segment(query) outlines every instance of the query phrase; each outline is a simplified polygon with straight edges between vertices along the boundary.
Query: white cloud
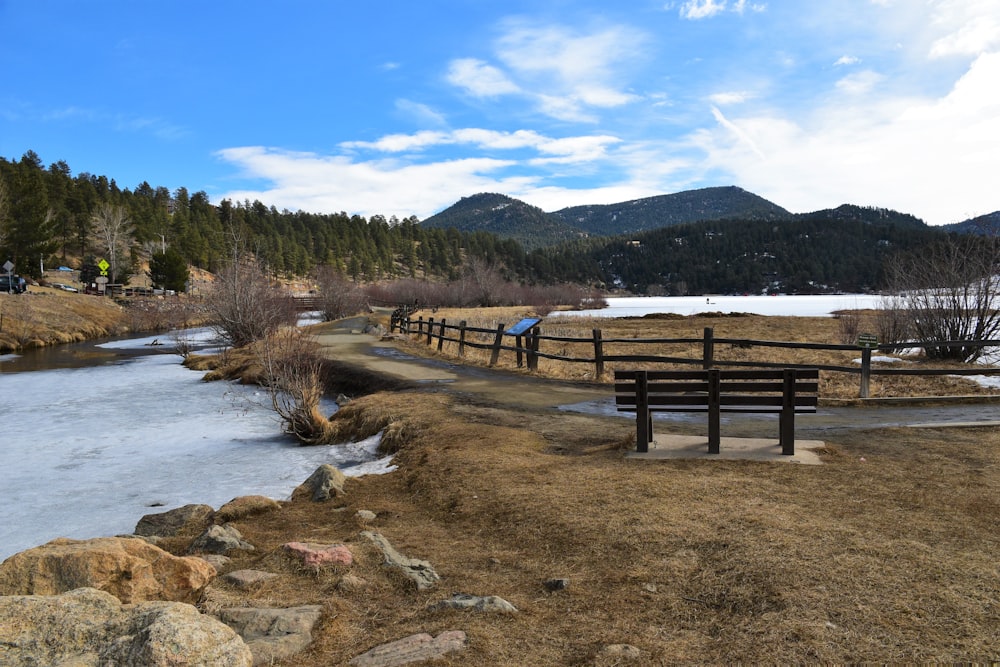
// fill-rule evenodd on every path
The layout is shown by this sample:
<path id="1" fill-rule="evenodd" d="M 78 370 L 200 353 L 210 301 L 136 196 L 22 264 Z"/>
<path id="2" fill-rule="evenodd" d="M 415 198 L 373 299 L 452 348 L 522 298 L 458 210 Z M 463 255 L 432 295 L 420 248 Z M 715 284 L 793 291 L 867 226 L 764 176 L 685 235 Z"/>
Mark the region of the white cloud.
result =
<path id="1" fill-rule="evenodd" d="M 884 80 L 884 76 L 876 72 L 869 70 L 859 72 L 850 74 L 836 82 L 837 89 L 849 95 L 863 95 L 869 93 Z"/>
<path id="2" fill-rule="evenodd" d="M 638 96 L 622 88 L 621 82 L 630 76 L 629 65 L 642 58 L 647 36 L 640 31 L 622 26 L 613 26 L 591 31 L 579 31 L 560 26 L 539 26 L 513 21 L 507 23 L 505 31 L 495 43 L 496 56 L 503 67 L 495 66 L 478 59 L 468 58 L 452 61 L 447 80 L 479 98 L 519 93 L 542 113 L 557 119 L 578 122 L 594 122 L 598 119 L 593 110 L 621 107 L 637 100 Z"/>
<path id="3" fill-rule="evenodd" d="M 728 0 L 686 0 L 680 7 L 679 13 L 682 18 L 693 20 L 698 20 L 713 17 L 726 11 L 742 15 L 748 10 L 758 13 L 766 11 L 766 3 L 751 3 L 746 0 L 737 0 L 730 5 Z M 671 3 L 664 7 L 669 11 L 675 6 Z"/>
<path id="4" fill-rule="evenodd" d="M 711 17 L 724 11 L 726 7 L 726 0 L 688 0 L 680 7 L 680 13 L 683 18 L 695 20 Z"/>
<path id="5" fill-rule="evenodd" d="M 835 61 L 834 66 L 845 66 L 857 64 L 861 62 L 860 59 L 854 56 L 844 55 L 839 58 Z"/>
<path id="6" fill-rule="evenodd" d="M 930 49 L 930 57 L 938 58 L 956 55 L 977 55 L 1000 45 L 1000 6 L 994 8 L 993 16 L 983 15 L 971 17 L 953 30 L 947 34 L 934 41 Z"/>
<path id="7" fill-rule="evenodd" d="M 709 96 L 709 100 L 714 104 L 722 106 L 740 104 L 745 102 L 754 96 L 746 91 L 727 91 L 713 94 Z"/>
<path id="8" fill-rule="evenodd" d="M 472 58 L 465 58 L 452 61 L 447 74 L 447 80 L 475 97 L 493 97 L 520 92 L 518 86 L 509 79 L 501 70 L 482 61 Z"/>
<path id="9" fill-rule="evenodd" d="M 960 221 L 970 212 L 989 212 L 998 208 L 995 180 L 996 156 L 1000 150 L 1000 53 L 980 56 L 947 94 L 937 98 L 885 98 L 866 105 L 846 106 L 835 102 L 798 119 L 776 112 L 727 119 L 717 114 L 717 126 L 693 133 L 689 139 L 692 146 L 706 154 L 705 167 L 730 174 L 735 183 L 793 210 L 807 211 L 849 203 L 885 206 L 918 215 L 933 225 Z"/>
<path id="10" fill-rule="evenodd" d="M 404 99 L 400 99 L 395 102 L 396 109 L 418 125 L 424 126 L 428 125 L 437 126 L 445 126 L 447 123 L 445 116 L 427 105 Z"/>

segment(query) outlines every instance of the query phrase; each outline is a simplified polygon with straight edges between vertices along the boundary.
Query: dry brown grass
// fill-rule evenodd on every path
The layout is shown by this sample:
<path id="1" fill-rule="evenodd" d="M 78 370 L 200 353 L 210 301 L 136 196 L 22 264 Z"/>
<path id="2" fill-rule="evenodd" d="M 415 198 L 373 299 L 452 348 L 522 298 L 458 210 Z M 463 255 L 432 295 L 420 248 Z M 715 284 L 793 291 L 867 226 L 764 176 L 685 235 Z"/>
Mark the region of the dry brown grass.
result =
<path id="1" fill-rule="evenodd" d="M 588 339 L 580 343 L 541 340 L 541 353 L 583 359 L 594 358 L 593 329 L 601 329 L 605 356 L 639 354 L 702 359 L 702 344 L 641 344 L 611 341 L 621 339 L 701 339 L 706 327 L 712 327 L 716 339 L 744 339 L 786 342 L 844 344 L 845 329 L 856 327 L 872 331 L 874 313 L 862 311 L 840 317 L 782 317 L 751 315 L 704 314 L 692 316 L 667 316 L 627 319 L 560 317 L 554 312 L 542 321 L 542 336 Z M 869 391 L 872 398 L 995 394 L 999 392 L 958 376 L 885 376 L 873 374 Z M 750 347 L 718 343 L 714 346 L 716 363 L 724 365 L 727 361 L 833 365 L 857 368 L 862 351 L 798 350 L 759 346 Z M 537 315 L 529 308 L 497 308 L 472 310 L 452 309 L 417 313 L 413 316 L 454 325 L 464 320 L 471 327 L 493 330 L 501 323 L 508 327 L 522 318 Z M 605 377 L 596 377 L 594 363 L 558 361 L 540 358 L 537 372 L 544 376 L 567 380 L 594 382 L 609 382 L 615 369 L 652 366 L 648 364 L 605 363 Z M 856 374 L 821 371 L 820 396 L 826 399 L 857 399 L 861 378 Z M 448 341 L 438 353 L 436 339 L 427 346 L 426 337 L 413 337 L 409 339 L 408 349 L 418 354 L 458 358 L 458 343 Z M 487 365 L 490 359 L 490 350 L 466 347 L 463 363 Z M 875 363 L 874 368 L 895 368 L 925 364 L 921 357 L 903 357 L 900 363 Z M 517 369 L 515 352 L 502 350 L 497 368 Z M 485 345 L 493 344 L 494 334 L 468 334 L 467 340 Z M 934 368 L 969 368 L 963 365 L 936 361 L 927 365 Z M 504 345 L 514 345 L 513 339 L 505 336 Z M 457 337 L 457 331 L 448 331 L 449 337 Z"/>
<path id="2" fill-rule="evenodd" d="M 329 503 L 289 502 L 280 510 L 235 523 L 259 551 L 238 556 L 232 568 L 255 567 L 283 574 L 249 593 L 219 587 L 206 602 L 207 606 L 322 604 L 326 613 L 312 648 L 282 665 L 337 665 L 376 645 L 415 633 L 462 629 L 470 636 L 468 651 L 434 663 L 453 665 L 612 665 L 614 660 L 598 656 L 602 645 L 628 643 L 642 650 L 641 664 L 710 663 L 986 662 L 1000 658 L 1000 575 L 995 556 L 1000 545 L 1000 433 L 996 429 L 916 430 L 901 429 L 860 432 L 826 444 L 821 467 L 734 461 L 625 461 L 620 448 L 630 441 L 631 421 L 592 416 L 516 410 L 507 406 L 458 404 L 445 394 L 400 392 L 359 398 L 342 418 L 346 436 L 354 423 L 364 436 L 373 425 L 398 424 L 397 472 L 348 480 L 346 498 Z M 418 592 L 382 567 L 380 557 L 360 538 L 356 512 L 364 508 L 378 514 L 371 528 L 384 534 L 404 555 L 429 560 L 444 579 L 436 590 Z M 354 567 L 314 571 L 294 565 L 279 548 L 287 540 L 349 543 L 358 558 Z M 521 611 L 512 617 L 426 611 L 426 605 L 458 592 L 505 597 Z M 567 590 L 549 593 L 542 582 L 558 576 L 571 580 Z M 361 590 L 338 585 L 348 572 L 367 582 Z"/>
<path id="3" fill-rule="evenodd" d="M 75 342 L 122 333 L 126 325 L 123 309 L 109 299 L 74 294 L 36 291 L 33 287 L 33 292 L 19 295 L 0 294 L 0 351 L 5 351 Z"/>

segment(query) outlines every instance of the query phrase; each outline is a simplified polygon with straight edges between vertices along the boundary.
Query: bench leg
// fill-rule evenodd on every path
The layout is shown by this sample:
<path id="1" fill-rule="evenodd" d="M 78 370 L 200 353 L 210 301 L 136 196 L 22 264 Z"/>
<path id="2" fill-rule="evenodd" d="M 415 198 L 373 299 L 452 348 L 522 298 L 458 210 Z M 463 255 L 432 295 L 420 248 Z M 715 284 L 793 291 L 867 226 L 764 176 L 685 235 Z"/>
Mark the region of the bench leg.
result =
<path id="1" fill-rule="evenodd" d="M 721 438 L 720 423 L 721 401 L 720 373 L 718 369 L 713 369 L 708 372 L 709 377 L 708 400 L 708 454 L 720 454 L 720 449 Z"/>
<path id="2" fill-rule="evenodd" d="M 782 455 L 794 455 L 795 382 L 795 369 L 785 369 L 783 377 L 783 397 L 782 410 L 779 420 L 779 440 L 782 450 Z"/>
<path id="3" fill-rule="evenodd" d="M 636 378 L 636 422 L 637 428 L 636 451 L 640 453 L 648 452 L 648 445 L 653 440 L 652 423 L 652 415 L 648 405 L 647 375 L 645 371 L 640 371 Z"/>

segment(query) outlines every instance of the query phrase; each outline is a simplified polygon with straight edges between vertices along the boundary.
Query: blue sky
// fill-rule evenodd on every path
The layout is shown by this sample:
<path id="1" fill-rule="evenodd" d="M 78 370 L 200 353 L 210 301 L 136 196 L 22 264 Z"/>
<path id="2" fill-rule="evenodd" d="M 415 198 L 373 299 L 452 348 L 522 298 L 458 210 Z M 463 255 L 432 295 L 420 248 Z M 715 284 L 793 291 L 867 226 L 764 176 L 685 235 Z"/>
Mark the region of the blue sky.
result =
<path id="1" fill-rule="evenodd" d="M 895 208 L 939 225 L 1000 209 L 1000 0 L 534 0 L 319 1 L 203 0 L 0 0 L 0 156 L 13 160 L 33 149 L 46 165 L 64 159 L 73 171 L 111 176 L 122 188 L 141 184 L 207 191 L 212 201 L 256 199 L 280 209 L 426 217 L 470 194 L 499 191 L 551 211 L 571 205 L 608 203 L 708 186 L 737 185 L 798 213 L 850 203 Z"/>

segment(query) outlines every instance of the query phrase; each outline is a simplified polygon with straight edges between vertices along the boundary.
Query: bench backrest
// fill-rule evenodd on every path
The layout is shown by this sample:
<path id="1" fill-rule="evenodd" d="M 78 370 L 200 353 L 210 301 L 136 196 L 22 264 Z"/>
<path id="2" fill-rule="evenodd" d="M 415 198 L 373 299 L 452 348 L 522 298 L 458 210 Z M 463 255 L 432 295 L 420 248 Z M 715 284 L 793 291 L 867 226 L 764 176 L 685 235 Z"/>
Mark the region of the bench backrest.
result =
<path id="1" fill-rule="evenodd" d="M 619 411 L 635 411 L 637 405 L 644 405 L 653 411 L 701 411 L 710 405 L 714 385 L 718 387 L 715 403 L 723 409 L 781 408 L 785 404 L 786 378 L 791 373 L 787 387 L 792 393 L 791 398 L 796 411 L 815 411 L 818 401 L 818 385 L 819 373 L 817 369 L 708 369 L 704 370 L 662 371 L 615 371 L 616 405 Z"/>

